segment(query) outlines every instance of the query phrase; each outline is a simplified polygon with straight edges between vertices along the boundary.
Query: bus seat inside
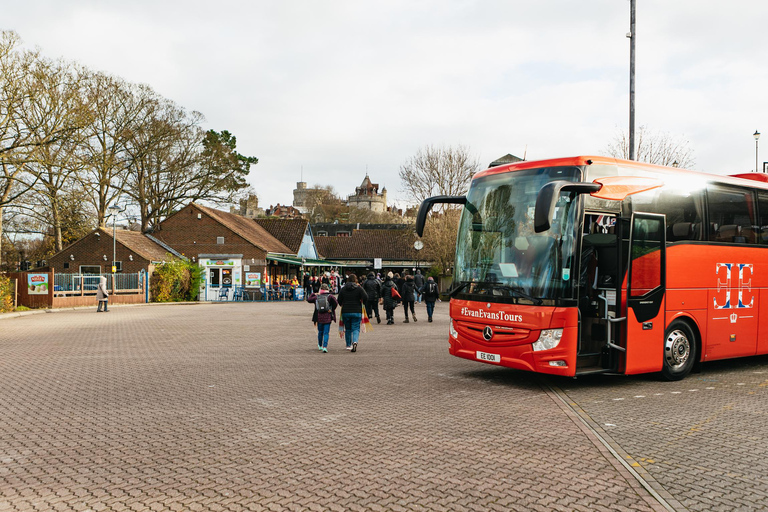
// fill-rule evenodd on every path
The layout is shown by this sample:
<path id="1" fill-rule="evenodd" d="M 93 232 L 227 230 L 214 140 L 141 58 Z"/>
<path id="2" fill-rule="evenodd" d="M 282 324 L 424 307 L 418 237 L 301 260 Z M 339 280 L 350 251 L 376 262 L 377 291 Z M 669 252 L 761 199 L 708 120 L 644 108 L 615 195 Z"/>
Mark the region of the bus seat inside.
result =
<path id="1" fill-rule="evenodd" d="M 740 238 L 744 238 L 741 235 L 741 226 L 733 224 L 729 224 L 720 226 L 717 232 L 717 241 L 728 242 L 734 242 L 741 241 Z"/>

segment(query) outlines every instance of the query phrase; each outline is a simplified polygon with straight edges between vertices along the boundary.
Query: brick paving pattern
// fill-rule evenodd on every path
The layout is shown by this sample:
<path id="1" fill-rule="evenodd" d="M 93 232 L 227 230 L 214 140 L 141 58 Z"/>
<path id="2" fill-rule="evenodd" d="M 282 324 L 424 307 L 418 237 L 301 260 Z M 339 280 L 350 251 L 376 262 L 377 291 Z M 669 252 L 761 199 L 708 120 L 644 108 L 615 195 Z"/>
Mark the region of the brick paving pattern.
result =
<path id="1" fill-rule="evenodd" d="M 605 376 L 574 380 L 549 379 L 561 386 L 570 399 L 577 403 L 607 435 L 617 443 L 644 469 L 688 510 L 705 511 L 768 510 L 768 390 L 768 356 L 703 364 L 703 371 L 678 382 L 661 382 L 652 376 L 625 377 Z"/>
<path id="2" fill-rule="evenodd" d="M 361 334 L 360 351 L 349 354 L 333 329 L 328 355 L 317 351 L 310 306 L 304 303 L 233 304 L 115 307 L 106 315 L 82 309 L 0 320 L 0 511 L 64 510 L 68 511 L 451 510 L 661 510 L 660 506 L 594 442 L 529 374 L 457 359 L 447 355 L 447 303 L 438 304 L 434 323 L 427 323 L 423 306 L 417 306 L 418 323 L 402 324 L 402 309 L 396 310 L 396 326 L 376 325 L 372 333 Z M 707 444 L 720 436 L 744 458 L 759 444 L 751 430 L 744 439 L 714 431 L 700 418 L 698 437 Z M 633 449 L 677 470 L 679 461 L 696 458 L 694 451 L 668 454 L 644 448 L 648 440 L 632 440 Z M 729 417 L 746 412 L 764 420 L 765 409 L 754 404 L 765 391 L 749 386 L 760 395 L 733 397 Z M 679 439 L 690 433 L 687 422 L 666 438 L 686 450 L 693 445 Z M 739 481 L 748 488 L 749 467 L 743 467 Z M 643 434 L 661 429 L 645 418 Z M 591 387 L 603 387 L 602 381 L 592 381 Z M 720 412 L 708 406 L 706 416 Z M 718 487 L 706 492 L 729 492 Z"/>

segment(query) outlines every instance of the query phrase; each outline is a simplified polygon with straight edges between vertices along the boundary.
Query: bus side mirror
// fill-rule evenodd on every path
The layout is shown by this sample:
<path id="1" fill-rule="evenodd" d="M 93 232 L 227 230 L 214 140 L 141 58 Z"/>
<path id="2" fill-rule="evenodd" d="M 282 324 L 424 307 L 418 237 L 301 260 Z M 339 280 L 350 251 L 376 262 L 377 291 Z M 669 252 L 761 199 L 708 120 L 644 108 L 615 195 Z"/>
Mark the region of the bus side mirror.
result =
<path id="1" fill-rule="evenodd" d="M 466 196 L 434 196 L 424 200 L 420 206 L 417 214 L 416 225 L 416 232 L 419 237 L 423 236 L 423 232 L 426 221 L 427 215 L 434 204 L 444 203 L 455 204 L 466 204 L 467 200 Z"/>
<path id="2" fill-rule="evenodd" d="M 602 185 L 599 183 L 577 183 L 561 180 L 546 183 L 540 190 L 537 197 L 534 214 L 534 232 L 539 233 L 549 230 L 551 226 L 551 221 L 554 215 L 555 206 L 562 191 L 576 192 L 578 194 L 592 193 L 601 189 Z"/>

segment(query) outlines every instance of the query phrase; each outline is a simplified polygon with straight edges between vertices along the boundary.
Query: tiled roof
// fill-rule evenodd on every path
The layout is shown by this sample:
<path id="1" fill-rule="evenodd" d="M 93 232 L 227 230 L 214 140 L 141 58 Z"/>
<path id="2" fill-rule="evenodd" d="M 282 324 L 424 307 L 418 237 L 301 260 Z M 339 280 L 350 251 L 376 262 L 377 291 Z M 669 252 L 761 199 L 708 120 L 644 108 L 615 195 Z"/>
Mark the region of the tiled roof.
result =
<path id="1" fill-rule="evenodd" d="M 118 242 L 138 255 L 149 261 L 160 261 L 167 260 L 169 252 L 160 245 L 151 240 L 141 232 L 124 230 L 115 231 L 117 242 Z M 112 237 L 112 230 L 101 228 L 100 231 Z"/>
<path id="2" fill-rule="evenodd" d="M 315 243 L 322 257 L 330 260 L 339 259 L 367 259 L 380 258 L 388 260 L 412 260 L 416 258 L 416 252 L 413 246 L 415 236 L 412 230 L 354 230 L 350 237 L 327 237 L 323 236 L 315 237 Z"/>
<path id="3" fill-rule="evenodd" d="M 259 218 L 254 221 L 268 231 L 273 236 L 289 248 L 293 254 L 298 253 L 309 221 L 305 219 L 285 219 L 263 218 Z"/>
<path id="4" fill-rule="evenodd" d="M 295 254 L 295 251 L 293 251 L 252 219 L 210 208 L 195 203 L 195 206 L 215 220 L 225 226 L 251 243 L 255 246 L 265 251 L 286 254 Z"/>

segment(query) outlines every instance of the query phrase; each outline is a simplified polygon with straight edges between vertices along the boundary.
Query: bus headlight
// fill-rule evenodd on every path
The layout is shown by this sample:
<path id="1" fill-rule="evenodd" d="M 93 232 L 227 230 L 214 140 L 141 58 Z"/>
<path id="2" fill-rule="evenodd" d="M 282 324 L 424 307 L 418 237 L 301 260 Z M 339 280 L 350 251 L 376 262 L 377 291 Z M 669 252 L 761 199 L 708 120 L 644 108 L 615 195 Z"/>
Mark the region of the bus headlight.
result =
<path id="1" fill-rule="evenodd" d="M 548 329 L 541 331 L 538 340 L 532 344 L 533 351 L 540 351 L 549 350 L 557 347 L 562 337 L 563 329 Z"/>
<path id="2" fill-rule="evenodd" d="M 449 333 L 452 338 L 457 339 L 459 333 L 455 330 L 454 326 L 453 319 L 450 319 L 449 326 Z"/>

